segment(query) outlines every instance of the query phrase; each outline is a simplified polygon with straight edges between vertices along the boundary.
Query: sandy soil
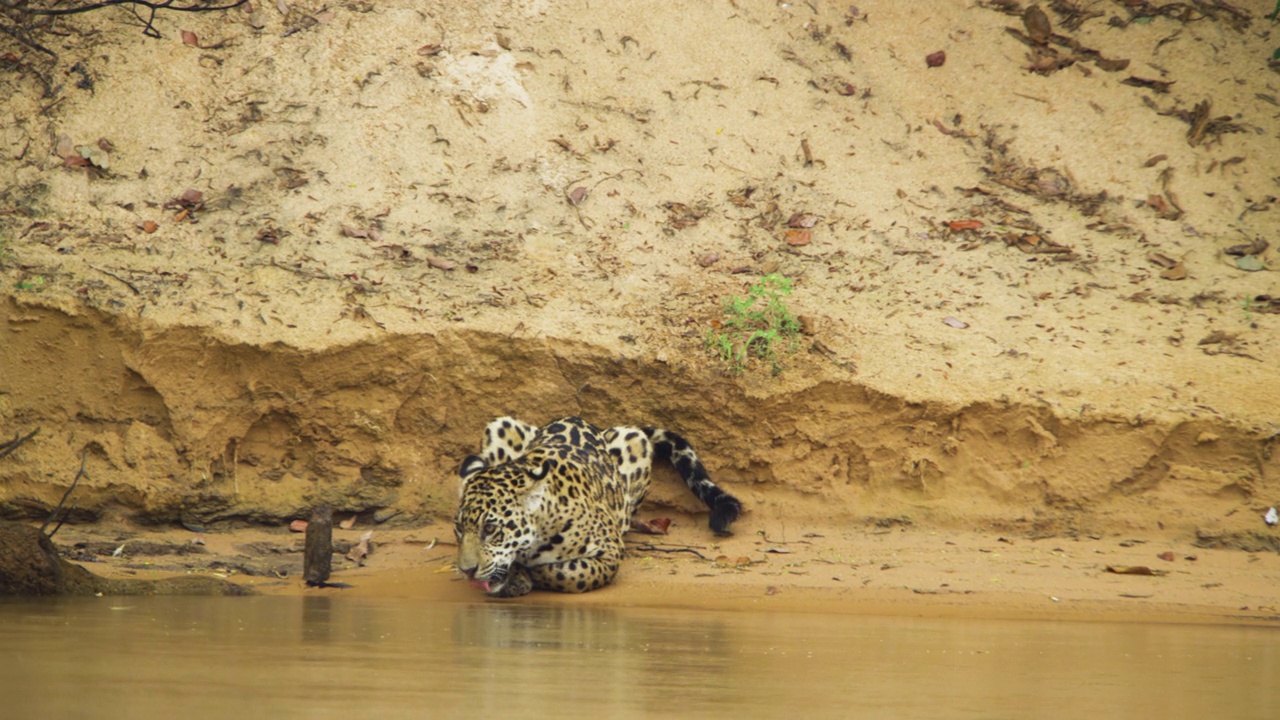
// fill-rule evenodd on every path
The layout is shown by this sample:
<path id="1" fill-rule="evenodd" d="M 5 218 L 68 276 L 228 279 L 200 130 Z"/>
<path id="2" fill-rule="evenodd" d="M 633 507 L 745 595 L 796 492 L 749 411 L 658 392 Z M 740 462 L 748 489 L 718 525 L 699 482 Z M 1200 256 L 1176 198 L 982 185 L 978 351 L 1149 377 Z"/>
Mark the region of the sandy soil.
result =
<path id="1" fill-rule="evenodd" d="M 1280 577 L 1280 555 L 1209 549 L 1149 533 L 1121 539 L 1096 537 L 1026 539 L 979 532 L 933 530 L 885 520 L 835 526 L 801 523 L 802 533 L 779 521 L 749 533 L 745 527 L 732 538 L 711 538 L 697 518 L 679 517 L 667 536 L 630 536 L 628 560 L 615 585 L 580 597 L 538 592 L 514 602 L 557 603 L 994 618 L 1039 618 L 1143 622 L 1280 624 L 1280 601 L 1274 589 Z M 243 529 L 221 533 L 133 532 L 99 526 L 65 529 L 58 542 L 92 571 L 110 577 L 154 578 L 193 573 L 228 578 L 267 594 L 399 597 L 456 603 L 487 600 L 453 569 L 452 526 L 437 522 L 410 530 L 374 530 L 373 552 L 359 561 L 343 556 L 368 530 L 361 526 L 335 531 L 334 581 L 347 587 L 307 588 L 302 582 L 302 536 L 281 530 Z"/>
<path id="2" fill-rule="evenodd" d="M 1043 8 L 1049 27 L 1015 3 L 529 2 L 255 3 L 233 11 L 155 16 L 156 40 L 123 8 L 69 16 L 30 34 L 57 59 L 0 34 L 0 296 L 0 431 L 38 434 L 0 459 L 0 514 L 44 519 L 85 463 L 64 537 L 202 526 L 212 538 L 255 537 L 327 501 L 387 538 L 426 537 L 456 502 L 452 472 L 494 414 L 673 426 L 695 441 L 713 474 L 749 506 L 727 556 L 764 560 L 739 571 L 696 558 L 643 552 L 604 601 L 649 602 L 670 583 L 710 603 L 728 586 L 752 603 L 784 604 L 806 591 L 836 603 L 953 607 L 1008 599 L 1007 611 L 1058 613 L 1071 606 L 1209 608 L 1217 615 L 1272 616 L 1279 534 L 1261 515 L 1280 502 L 1277 235 L 1280 186 L 1280 78 L 1267 63 L 1280 38 L 1262 3 L 1055 2 Z M 794 281 L 788 303 L 807 329 L 776 375 L 760 361 L 735 374 L 705 345 L 724 304 L 770 272 Z M 787 556 L 759 552 L 757 529 L 779 538 L 818 533 L 842 560 L 830 581 L 819 541 Z M 415 551 L 359 584 L 390 589 L 432 566 Z M 680 516 L 697 508 L 669 481 L 655 488 L 651 511 Z M 1098 569 L 1114 562 L 1171 570 L 1163 577 L 1119 577 Z M 798 555 L 808 576 L 783 568 Z"/>

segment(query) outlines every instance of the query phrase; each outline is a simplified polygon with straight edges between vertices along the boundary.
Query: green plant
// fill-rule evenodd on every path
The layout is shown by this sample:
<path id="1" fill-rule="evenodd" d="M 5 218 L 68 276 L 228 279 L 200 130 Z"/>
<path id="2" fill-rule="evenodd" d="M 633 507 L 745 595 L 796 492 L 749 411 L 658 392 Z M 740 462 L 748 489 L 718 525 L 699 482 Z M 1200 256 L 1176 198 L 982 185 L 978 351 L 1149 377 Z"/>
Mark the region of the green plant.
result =
<path id="1" fill-rule="evenodd" d="M 790 279 L 776 273 L 765 276 L 749 287 L 745 297 L 734 296 L 725 300 L 722 316 L 716 325 L 707 332 L 706 345 L 735 372 L 743 372 L 750 358 L 754 357 L 769 362 L 774 375 L 783 370 L 779 355 L 779 343 L 785 344 L 788 352 L 794 351 L 800 327 L 799 321 L 788 309 L 784 300 L 791 294 L 793 286 Z"/>
<path id="2" fill-rule="evenodd" d="M 1250 296 L 1246 296 L 1239 303 L 1243 312 L 1243 321 L 1247 323 L 1252 322 L 1254 318 L 1253 314 L 1256 309 L 1253 298 Z"/>
<path id="3" fill-rule="evenodd" d="M 39 291 L 43 289 L 45 284 L 45 279 L 41 276 L 37 275 L 32 277 L 26 278 L 18 281 L 15 285 L 16 289 L 26 291 Z"/>

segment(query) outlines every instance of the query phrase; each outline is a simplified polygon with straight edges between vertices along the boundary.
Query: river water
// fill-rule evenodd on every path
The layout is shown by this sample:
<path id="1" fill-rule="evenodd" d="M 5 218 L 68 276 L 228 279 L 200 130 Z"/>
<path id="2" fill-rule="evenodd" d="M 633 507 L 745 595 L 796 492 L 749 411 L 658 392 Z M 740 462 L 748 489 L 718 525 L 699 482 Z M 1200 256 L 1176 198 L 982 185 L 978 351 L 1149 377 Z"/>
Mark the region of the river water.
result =
<path id="1" fill-rule="evenodd" d="M 0 602 L 0 718 L 346 718 L 637 718 L 641 717 L 768 718 L 1266 718 L 1280 718 L 1280 630 L 1260 627 L 950 619 L 589 607 L 498 602 L 452 603 L 316 596 L 308 597 L 202 598 L 99 598 Z"/>

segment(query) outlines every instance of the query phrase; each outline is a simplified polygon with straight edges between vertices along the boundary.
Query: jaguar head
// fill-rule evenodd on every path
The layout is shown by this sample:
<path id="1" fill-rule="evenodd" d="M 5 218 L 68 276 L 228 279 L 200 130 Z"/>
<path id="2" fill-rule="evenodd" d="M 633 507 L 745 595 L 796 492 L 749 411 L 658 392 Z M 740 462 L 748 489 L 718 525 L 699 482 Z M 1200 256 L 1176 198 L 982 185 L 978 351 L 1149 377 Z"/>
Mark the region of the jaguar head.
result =
<path id="1" fill-rule="evenodd" d="M 462 494 L 454 525 L 458 549 L 456 567 L 473 585 L 494 596 L 502 596 L 515 566 L 525 553 L 537 546 L 537 524 L 535 514 L 541 507 L 546 484 L 543 480 L 548 468 L 547 463 L 531 465 L 521 459 L 490 467 L 482 458 L 471 456 L 463 463 L 459 472 L 462 482 Z"/>

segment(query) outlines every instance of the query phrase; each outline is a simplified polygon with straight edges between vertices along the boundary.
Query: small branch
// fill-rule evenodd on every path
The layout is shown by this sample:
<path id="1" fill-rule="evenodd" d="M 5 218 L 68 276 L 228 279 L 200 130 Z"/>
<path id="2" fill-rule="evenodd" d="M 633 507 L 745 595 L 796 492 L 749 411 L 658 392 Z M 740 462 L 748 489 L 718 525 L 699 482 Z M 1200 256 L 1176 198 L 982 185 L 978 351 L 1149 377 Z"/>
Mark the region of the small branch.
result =
<path id="1" fill-rule="evenodd" d="M 0 31 L 9 35 L 19 42 L 31 48 L 44 53 L 55 59 L 58 57 L 56 53 L 31 39 L 27 37 L 25 33 L 18 29 L 9 27 L 4 25 L 0 25 Z"/>
<path id="2" fill-rule="evenodd" d="M 110 277 L 124 284 L 136 295 L 141 295 L 140 290 L 135 285 L 116 274 L 89 264 L 89 267 Z"/>
<path id="3" fill-rule="evenodd" d="M 86 476 L 85 469 L 88 447 L 82 450 L 80 467 L 74 478 L 72 483 L 66 491 L 58 504 L 50 514 L 40 529 L 42 533 L 58 514 L 61 510 L 69 497 L 76 487 L 81 478 Z M 64 517 L 47 537 L 51 538 L 59 530 L 66 518 Z"/>
<path id="4" fill-rule="evenodd" d="M 210 6 L 201 4 L 189 5 L 175 5 L 175 0 L 160 0 L 153 2 L 145 0 L 102 0 L 102 1 L 74 7 L 45 9 L 41 8 L 14 8 L 18 13 L 33 16 L 60 16 L 77 14 L 113 6 L 130 5 L 132 12 L 144 23 L 143 34 L 153 38 L 161 38 L 160 33 L 154 27 L 155 14 L 160 10 L 169 10 L 181 12 L 202 12 L 228 10 L 244 5 L 249 0 L 240 0 L 224 5 Z M 149 10 L 148 16 L 144 18 L 138 10 L 137 5 Z"/>
<path id="5" fill-rule="evenodd" d="M 16 433 L 14 439 L 4 443 L 0 443 L 0 460 L 13 453 L 16 449 L 34 437 L 40 431 L 39 427 L 24 436 L 18 437 Z"/>
<path id="6" fill-rule="evenodd" d="M 634 546 L 634 549 L 646 551 L 668 553 L 676 553 L 685 552 L 690 553 L 703 560 L 710 559 L 692 547 L 661 547 L 648 542 Z"/>

